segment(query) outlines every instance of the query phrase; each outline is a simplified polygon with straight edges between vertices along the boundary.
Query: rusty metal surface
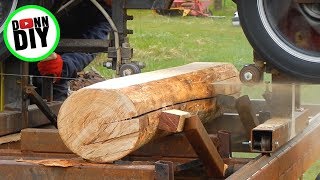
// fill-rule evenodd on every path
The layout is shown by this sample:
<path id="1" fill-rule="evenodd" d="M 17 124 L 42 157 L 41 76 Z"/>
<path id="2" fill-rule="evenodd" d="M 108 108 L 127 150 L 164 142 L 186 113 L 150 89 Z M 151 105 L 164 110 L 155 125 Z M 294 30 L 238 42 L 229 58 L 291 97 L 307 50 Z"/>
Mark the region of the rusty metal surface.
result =
<path id="1" fill-rule="evenodd" d="M 256 127 L 260 124 L 256 115 L 256 112 L 253 110 L 251 102 L 248 96 L 246 95 L 241 97 L 236 100 L 236 108 L 240 117 L 240 119 L 242 123 L 245 128 L 247 133 L 247 137 L 250 138 L 252 129 Z"/>
<path id="2" fill-rule="evenodd" d="M 26 86 L 25 89 L 25 91 L 30 99 L 32 99 L 37 106 L 50 122 L 57 128 L 57 116 L 50 108 L 47 103 L 48 102 L 45 102 L 39 94 L 35 91 L 35 87 L 31 86 Z"/>
<path id="3" fill-rule="evenodd" d="M 21 77 L 21 86 L 22 92 L 21 90 L 22 96 L 21 94 L 22 100 L 21 104 L 22 120 L 22 128 L 28 128 L 29 126 L 29 114 L 28 107 L 30 104 L 30 100 L 29 102 L 28 96 L 26 92 L 26 88 L 29 82 L 28 76 L 29 74 L 29 64 L 26 62 L 21 62 L 22 64 L 22 73 L 23 77 Z"/>
<path id="4" fill-rule="evenodd" d="M 255 152 L 268 153 L 273 152 L 285 144 L 292 138 L 297 134 L 304 130 L 306 126 L 307 128 L 309 118 L 308 117 L 312 114 L 307 110 L 295 113 L 295 119 L 277 118 L 273 118 L 260 125 L 252 130 L 252 137 L 251 141 L 252 143 L 252 151 Z M 294 131 L 291 131 L 292 125 L 292 121 L 295 121 Z M 294 132 L 294 134 L 291 133 Z"/>
<path id="5" fill-rule="evenodd" d="M 168 157 L 175 157 L 180 158 L 178 157 L 187 158 L 196 158 L 197 156 L 192 147 L 185 136 L 186 135 L 180 134 L 174 134 L 149 143 L 144 146 L 131 154 L 131 155 L 136 156 L 147 156 Z M 218 139 L 216 135 L 210 135 L 211 140 L 218 146 Z"/>
<path id="6" fill-rule="evenodd" d="M 205 168 L 207 170 L 208 176 L 215 177 L 224 177 L 227 166 L 223 161 L 216 147 L 212 142 L 210 138 L 201 121 L 198 116 L 193 116 L 191 117 L 186 119 L 184 128 L 184 132 L 188 140 L 198 156 L 201 161 L 202 161 Z"/>
<path id="7" fill-rule="evenodd" d="M 68 159 L 77 158 L 79 157 L 74 154 L 55 153 L 46 153 L 28 152 L 21 152 L 21 150 L 19 149 L 0 149 L 0 159 L 3 160 L 14 160 L 22 158 L 23 159 L 30 160 L 49 159 Z"/>
<path id="8" fill-rule="evenodd" d="M 252 179 L 297 179 L 316 161 L 320 158 L 320 143 L 319 139 L 320 135 L 320 114 L 319 114 L 310 120 L 310 124 L 302 133 L 298 135 L 270 156 L 261 156 L 246 165 L 241 169 L 227 179 L 235 179 L 239 180 L 251 178 Z"/>
<path id="9" fill-rule="evenodd" d="M 206 129 L 209 134 L 217 134 L 219 130 L 225 130 L 231 132 L 232 132 L 231 137 L 231 148 L 233 152 L 250 152 L 250 148 L 249 145 L 246 145 L 242 143 L 250 141 L 250 138 L 247 137 L 246 132 L 239 118 L 238 114 L 234 113 L 225 113 L 224 115 L 212 121 L 205 124 L 204 125 Z"/>
<path id="10" fill-rule="evenodd" d="M 105 179 L 111 180 L 132 179 L 147 179 L 145 180 L 155 179 L 155 169 L 154 165 L 120 165 L 122 166 L 111 164 L 100 164 L 80 163 L 74 166 L 66 168 L 58 167 L 50 167 L 33 163 L 19 162 L 15 160 L 0 160 L 0 177 L 4 179 L 13 179 L 36 180 L 75 180 L 84 179 L 88 180 Z"/>
<path id="11" fill-rule="evenodd" d="M 156 162 L 155 162 L 156 180 L 174 180 L 174 170 L 173 163 L 169 161 L 158 161 Z"/>
<path id="12" fill-rule="evenodd" d="M 218 145 L 214 145 L 218 148 L 218 151 L 221 157 L 224 158 L 228 158 L 232 157 L 231 140 L 231 132 L 226 131 L 222 130 L 220 132 L 219 130 L 217 135 L 218 137 L 219 143 Z"/>
<path id="13" fill-rule="evenodd" d="M 60 137 L 57 129 L 26 129 L 21 131 L 21 151 L 36 152 L 42 152 L 51 153 L 49 152 L 56 153 L 72 153 L 64 144 Z"/>
<path id="14" fill-rule="evenodd" d="M 4 143 L 6 144 L 0 144 L 0 149 L 20 149 L 21 146 L 20 141 L 16 141 L 18 142 Z"/>
<path id="15" fill-rule="evenodd" d="M 0 113 L 0 136 L 18 132 L 22 129 L 23 129 L 22 118 L 22 113 L 19 111 L 5 111 Z M 36 127 L 44 125 L 51 123 L 50 122 L 35 105 L 31 105 L 28 109 L 29 109 L 29 127 Z M 51 109 L 56 113 L 58 112 L 62 103 L 60 102 L 53 102 L 48 104 Z"/>
<path id="16" fill-rule="evenodd" d="M 48 102 L 52 102 L 54 97 L 53 96 L 53 86 L 54 82 L 53 78 L 43 78 L 42 83 L 41 92 L 42 90 L 42 98 L 46 100 Z"/>
<path id="17" fill-rule="evenodd" d="M 269 153 L 274 151 L 284 144 L 289 140 L 290 135 L 289 133 L 290 119 L 273 118 L 260 125 L 252 130 L 252 140 L 251 138 L 252 146 L 252 151 L 254 152 L 258 152 Z"/>

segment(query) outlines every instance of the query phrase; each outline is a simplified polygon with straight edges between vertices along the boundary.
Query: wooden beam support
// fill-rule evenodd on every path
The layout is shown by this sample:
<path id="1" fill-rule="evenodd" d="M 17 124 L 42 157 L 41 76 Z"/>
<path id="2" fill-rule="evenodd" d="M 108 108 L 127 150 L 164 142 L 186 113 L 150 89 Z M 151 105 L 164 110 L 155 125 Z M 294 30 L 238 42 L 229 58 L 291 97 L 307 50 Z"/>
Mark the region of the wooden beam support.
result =
<path id="1" fill-rule="evenodd" d="M 224 177 L 225 175 L 226 170 L 228 166 L 224 163 L 217 149 L 209 137 L 209 136 L 202 123 L 198 116 L 193 116 L 191 117 L 186 119 L 185 123 L 184 132 L 189 141 L 199 158 L 203 163 L 207 171 L 209 176 L 214 177 Z"/>
<path id="2" fill-rule="evenodd" d="M 191 114 L 188 112 L 183 111 L 174 109 L 172 110 L 167 110 L 162 112 L 160 116 L 160 121 L 158 127 L 159 129 L 173 133 L 182 132 L 184 127 L 185 119 L 191 117 Z"/>

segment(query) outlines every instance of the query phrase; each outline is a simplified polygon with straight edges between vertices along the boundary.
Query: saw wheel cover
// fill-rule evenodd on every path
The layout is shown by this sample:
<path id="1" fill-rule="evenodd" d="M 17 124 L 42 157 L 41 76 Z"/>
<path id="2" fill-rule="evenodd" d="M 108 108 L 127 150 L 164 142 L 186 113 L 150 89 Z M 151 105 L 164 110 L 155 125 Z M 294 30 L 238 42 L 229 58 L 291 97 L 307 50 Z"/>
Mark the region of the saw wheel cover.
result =
<path id="1" fill-rule="evenodd" d="M 319 37 L 320 40 L 319 29 L 311 24 L 309 19 L 302 11 L 299 5 L 292 0 L 283 0 L 279 1 L 271 0 L 238 0 L 237 2 L 239 15 L 243 30 L 247 38 L 253 47 L 263 58 L 266 61 L 272 65 L 277 69 L 298 79 L 299 80 L 307 82 L 320 82 L 320 44 Z M 297 15 L 296 17 L 291 14 L 294 7 Z M 299 44 L 296 39 L 292 40 L 291 36 L 302 40 Z M 312 37 L 307 38 L 308 33 L 310 35 L 312 30 Z M 286 27 L 287 31 L 283 31 L 281 27 Z M 292 30 L 292 29 L 300 27 L 300 30 Z M 285 15 L 291 21 L 284 19 Z M 299 36 L 300 31 L 305 33 Z M 293 21 L 299 22 L 294 24 Z M 291 33 L 294 32 L 294 37 Z"/>
<path id="2" fill-rule="evenodd" d="M 0 2 L 0 60 L 5 59 L 9 54 L 9 53 L 4 43 L 3 39 L 3 35 L 4 25 L 5 21 L 10 13 L 11 13 L 16 9 L 18 4 L 18 0 L 14 0 L 12 1 L 6 1 Z"/>

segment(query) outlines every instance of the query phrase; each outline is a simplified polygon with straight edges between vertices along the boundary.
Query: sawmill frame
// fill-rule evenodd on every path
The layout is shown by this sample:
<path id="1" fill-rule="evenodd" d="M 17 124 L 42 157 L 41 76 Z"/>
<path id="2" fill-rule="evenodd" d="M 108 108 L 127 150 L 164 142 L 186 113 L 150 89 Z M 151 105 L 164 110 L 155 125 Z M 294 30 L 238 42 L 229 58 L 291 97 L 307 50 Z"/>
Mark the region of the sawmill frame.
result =
<path id="1" fill-rule="evenodd" d="M 215 171 L 215 169 L 202 163 L 203 161 L 198 159 L 197 152 L 190 143 L 184 132 L 172 135 L 146 145 L 137 151 L 125 158 L 112 164 L 94 164 L 83 160 L 69 151 L 65 146 L 61 140 L 57 130 L 49 128 L 50 129 L 25 129 L 20 134 L 5 136 L 0 139 L 0 173 L 1 177 L 18 178 L 25 178 L 48 179 L 50 176 L 58 179 L 76 179 L 85 177 L 88 179 L 94 179 L 98 177 L 121 179 L 133 178 L 142 179 L 181 179 L 189 177 L 194 178 L 200 178 L 217 177 L 217 173 L 207 174 L 208 170 Z M 232 152 L 250 152 L 250 146 L 244 142 L 248 142 L 247 133 L 240 118 L 244 116 L 230 110 L 230 104 L 237 105 L 236 99 L 223 96 L 218 98 L 220 109 L 225 111 L 224 115 L 212 122 L 205 124 L 206 131 L 210 134 L 206 136 L 211 139 L 219 154 L 211 155 L 215 159 L 222 159 L 224 164 L 229 167 L 225 170 L 225 178 L 234 179 L 244 179 L 251 178 L 255 179 L 268 178 L 300 178 L 305 171 L 320 157 L 320 144 L 317 140 L 320 134 L 320 116 L 319 112 L 320 106 L 315 105 L 305 106 L 308 111 L 296 113 L 298 119 L 304 119 L 309 125 L 300 133 L 271 153 L 263 153 L 256 158 L 232 158 Z M 257 100 L 252 100 L 250 108 L 242 103 L 242 109 L 248 108 L 255 112 L 267 109 L 265 101 Z M 197 138 L 193 140 L 199 142 L 204 141 L 203 137 Z M 13 169 L 18 170 L 19 174 L 11 170 Z M 206 157 L 211 156 L 206 153 Z M 227 131 L 221 131 L 222 128 Z"/>

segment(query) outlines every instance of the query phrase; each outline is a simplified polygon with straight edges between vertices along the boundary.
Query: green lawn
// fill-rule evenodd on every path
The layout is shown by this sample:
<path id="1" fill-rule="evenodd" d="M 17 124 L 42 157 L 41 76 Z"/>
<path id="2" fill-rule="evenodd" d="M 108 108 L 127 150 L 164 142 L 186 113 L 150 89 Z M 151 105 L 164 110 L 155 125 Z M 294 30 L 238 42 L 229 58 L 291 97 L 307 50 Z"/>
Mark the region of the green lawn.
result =
<path id="1" fill-rule="evenodd" d="M 134 15 L 135 20 L 129 23 L 129 28 L 134 30 L 134 34 L 130 36 L 130 42 L 134 49 L 134 60 L 145 62 L 147 66 L 143 71 L 151 71 L 185 64 L 197 61 L 216 62 L 229 62 L 233 64 L 240 70 L 243 65 L 252 63 L 252 49 L 245 37 L 241 28 L 232 26 L 231 19 L 235 10 L 235 6 L 231 0 L 226 0 L 226 7 L 221 12 L 214 12 L 214 15 L 218 15 L 225 16 L 225 18 L 208 18 L 186 17 L 167 17 L 158 15 L 150 11 L 131 11 L 128 13 Z M 303 87 L 303 100 L 308 102 L 315 103 L 320 102 L 320 97 L 314 97 L 314 94 L 318 94 L 320 88 Z M 106 69 L 101 66 L 102 62 L 106 60 L 106 55 L 100 55 L 91 65 L 97 69 L 106 77 L 114 77 L 114 72 Z M 243 91 L 254 98 L 261 98 L 261 93 L 264 87 L 258 87 L 254 88 L 246 89 Z M 320 162 L 319 162 L 304 175 L 305 179 L 314 179 L 320 170 Z"/>
<path id="2" fill-rule="evenodd" d="M 130 42 L 134 49 L 134 60 L 142 61 L 146 63 L 147 67 L 142 71 L 149 71 L 181 65 L 196 61 L 229 62 L 234 64 L 240 69 L 245 63 L 250 63 L 252 59 L 252 55 L 249 44 L 246 40 L 240 27 L 233 27 L 231 23 L 231 18 L 235 10 L 235 5 L 231 5 L 231 0 L 225 1 L 228 6 L 223 12 L 215 13 L 227 17 L 221 19 L 213 18 L 181 17 L 169 17 L 157 15 L 151 11 L 131 11 L 128 13 L 134 15 L 135 20 L 129 23 L 129 28 L 134 30 L 134 34 L 130 36 Z M 101 66 L 100 60 L 94 63 L 95 68 L 99 69 L 106 77 L 112 77 L 114 72 L 105 70 Z M 100 56 L 100 59 L 105 59 L 105 56 Z"/>

